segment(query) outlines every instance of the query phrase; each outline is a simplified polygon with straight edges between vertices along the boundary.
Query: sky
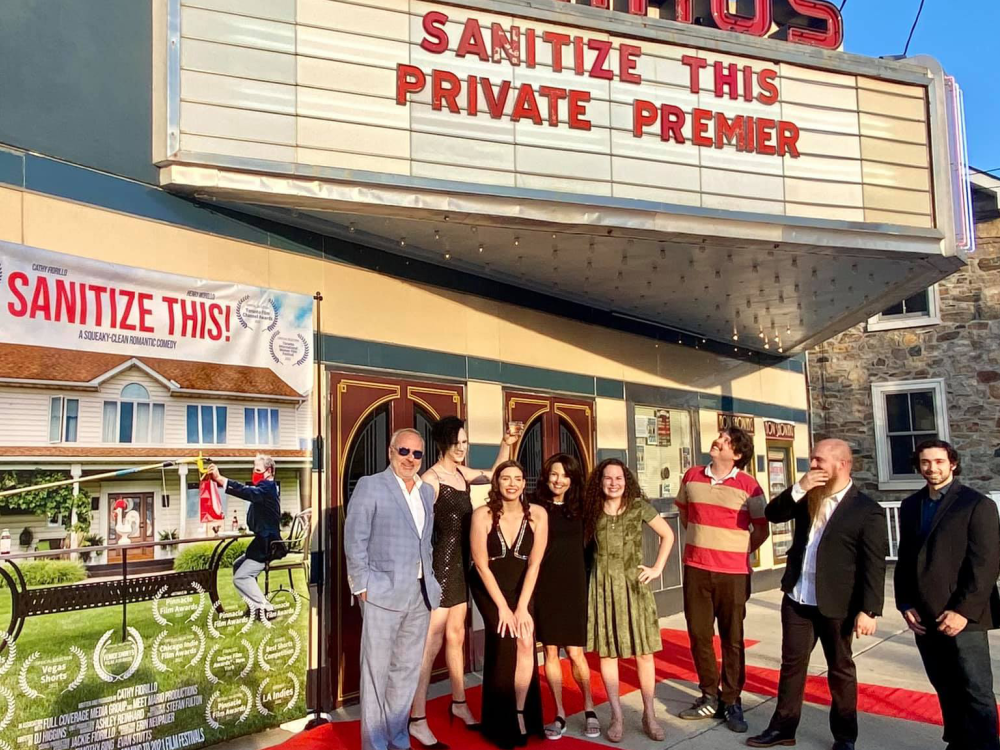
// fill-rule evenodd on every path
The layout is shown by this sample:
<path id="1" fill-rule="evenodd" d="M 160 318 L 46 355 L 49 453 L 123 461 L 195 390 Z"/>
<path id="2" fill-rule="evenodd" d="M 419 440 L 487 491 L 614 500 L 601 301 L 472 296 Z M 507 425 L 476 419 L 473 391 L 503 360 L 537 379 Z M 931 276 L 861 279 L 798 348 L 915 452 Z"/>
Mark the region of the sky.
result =
<path id="1" fill-rule="evenodd" d="M 1000 176 L 1000 138 L 996 134 L 1000 116 L 1000 0 L 973 0 L 964 4 L 952 0 L 927 0 L 909 50 L 909 55 L 926 54 L 936 58 L 950 75 L 954 76 L 964 92 L 970 164 L 980 170 L 997 170 L 993 176 Z M 846 51 L 874 57 L 901 54 L 921 0 L 848 0 L 843 8 Z"/>

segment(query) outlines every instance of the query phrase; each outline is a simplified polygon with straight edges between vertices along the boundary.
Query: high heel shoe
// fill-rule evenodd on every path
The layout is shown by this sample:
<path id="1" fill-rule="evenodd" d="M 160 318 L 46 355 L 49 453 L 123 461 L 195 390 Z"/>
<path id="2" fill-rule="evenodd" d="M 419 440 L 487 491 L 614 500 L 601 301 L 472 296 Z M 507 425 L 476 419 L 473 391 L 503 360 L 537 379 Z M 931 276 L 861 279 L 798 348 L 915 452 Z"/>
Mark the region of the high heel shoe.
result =
<path id="1" fill-rule="evenodd" d="M 457 717 L 462 720 L 466 729 L 473 731 L 479 731 L 481 726 L 480 722 L 473 721 L 471 722 L 467 721 L 462 717 L 457 716 L 453 711 L 453 707 L 457 705 L 467 705 L 465 700 L 458 701 L 453 699 L 452 700 L 449 706 L 449 724 L 450 726 Z"/>
<path id="2" fill-rule="evenodd" d="M 528 735 L 526 729 L 526 723 L 524 717 L 524 710 L 517 710 L 515 714 L 519 717 L 518 726 L 519 734 L 515 743 L 515 747 L 523 747 L 527 746 Z"/>
<path id="3" fill-rule="evenodd" d="M 408 730 L 410 736 L 418 745 L 426 750 L 450 750 L 450 746 L 437 740 L 434 743 L 426 744 Z M 421 716 L 419 717 L 410 717 L 408 721 L 408 726 L 416 722 L 426 721 L 426 716 Z"/>

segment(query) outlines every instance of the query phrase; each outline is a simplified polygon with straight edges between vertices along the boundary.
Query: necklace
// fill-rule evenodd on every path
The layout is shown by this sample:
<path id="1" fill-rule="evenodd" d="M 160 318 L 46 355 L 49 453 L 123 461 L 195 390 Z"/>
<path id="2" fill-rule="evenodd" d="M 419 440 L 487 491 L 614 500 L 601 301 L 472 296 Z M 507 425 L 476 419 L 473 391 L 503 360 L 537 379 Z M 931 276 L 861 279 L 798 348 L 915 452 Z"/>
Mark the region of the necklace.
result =
<path id="1" fill-rule="evenodd" d="M 562 506 L 566 503 L 565 502 L 564 500 L 554 500 L 553 499 L 552 504 L 558 506 Z"/>
<path id="2" fill-rule="evenodd" d="M 453 476 L 457 476 L 461 473 L 458 470 L 454 471 L 448 471 L 440 467 L 435 470 L 446 475 Z"/>

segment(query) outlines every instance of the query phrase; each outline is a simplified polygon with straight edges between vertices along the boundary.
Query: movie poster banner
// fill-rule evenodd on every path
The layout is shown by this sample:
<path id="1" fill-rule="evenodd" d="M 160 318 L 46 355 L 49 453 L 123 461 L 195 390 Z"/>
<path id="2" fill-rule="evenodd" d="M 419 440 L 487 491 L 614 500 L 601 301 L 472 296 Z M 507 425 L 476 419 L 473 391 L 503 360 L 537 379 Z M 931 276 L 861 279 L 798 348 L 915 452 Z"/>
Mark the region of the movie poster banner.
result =
<path id="1" fill-rule="evenodd" d="M 285 536 L 300 506 L 302 473 L 309 470 L 312 432 L 309 398 L 313 389 L 313 299 L 309 296 L 222 281 L 195 279 L 0 242 L 0 406 L 8 418 L 0 447 L 17 445 L 25 458 L 8 470 L 0 463 L 2 478 L 30 474 L 35 456 L 58 462 L 60 471 L 75 463 L 84 466 L 79 488 L 92 496 L 90 525 L 85 530 L 49 520 L 57 552 L 41 559 L 18 558 L 24 543 L 0 559 L 0 750 L 176 750 L 206 746 L 304 716 L 309 634 L 309 595 L 304 571 L 293 555 L 276 564 L 294 567 L 271 572 L 269 583 L 270 616 L 253 615 L 233 585 L 233 562 L 246 547 L 246 503 L 229 495 L 224 527 L 199 523 L 198 471 L 190 464 L 186 475 L 174 467 L 87 483 L 87 475 L 151 463 L 149 456 L 188 458 L 202 451 L 233 478 L 248 482 L 255 452 L 270 453 L 276 461 Z M 72 530 L 74 540 L 88 533 L 116 547 L 106 552 L 64 553 Z M 20 525 L 32 523 L 6 498 L 0 498 L 0 510 Z M 178 548 L 158 543 L 181 529 L 181 538 L 210 537 Z M 127 580 L 123 583 L 119 549 L 130 549 Z M 59 578 L 58 566 L 76 566 L 78 578 Z M 219 498 L 214 498 L 211 518 L 220 518 Z M 148 541 L 146 548 L 121 546 Z"/>
<path id="2" fill-rule="evenodd" d="M 93 260 L 0 241 L 0 343 L 52 346 L 65 349 L 268 368 L 301 395 L 311 391 L 313 299 L 309 296 L 231 283 L 191 278 Z"/>

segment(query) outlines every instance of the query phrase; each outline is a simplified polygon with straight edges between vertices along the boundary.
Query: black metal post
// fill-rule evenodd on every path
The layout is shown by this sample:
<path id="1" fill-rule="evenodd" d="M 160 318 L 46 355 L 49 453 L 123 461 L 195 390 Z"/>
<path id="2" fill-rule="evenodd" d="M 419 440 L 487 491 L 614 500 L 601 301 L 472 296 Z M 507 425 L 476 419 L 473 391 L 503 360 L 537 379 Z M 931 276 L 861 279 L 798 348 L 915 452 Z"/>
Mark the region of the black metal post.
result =
<path id="1" fill-rule="evenodd" d="M 326 564 L 324 550 L 325 524 L 323 482 L 325 457 L 323 443 L 323 415 L 322 400 L 323 396 L 322 359 L 321 353 L 322 347 L 321 304 L 323 300 L 322 294 L 317 291 L 313 298 L 316 304 L 316 315 L 315 378 L 314 391 L 317 409 L 315 450 L 319 455 L 314 459 L 317 470 L 317 486 L 312 505 L 316 508 L 317 538 L 317 558 L 321 568 Z M 325 570 L 321 569 L 317 575 L 313 573 L 317 586 L 317 595 L 318 607 L 317 620 L 319 651 L 317 661 L 315 695 L 313 701 L 313 716 L 305 727 L 307 731 L 329 722 L 323 715 L 325 677 L 323 644 L 328 641 L 325 637 L 323 612 L 327 604 L 324 594 Z M 304 555 L 311 555 L 311 550 L 303 550 Z M 310 572 L 314 571 L 316 566 L 310 565 Z M 310 637 L 310 647 L 314 640 Z"/>
<path id="2" fill-rule="evenodd" d="M 127 545 L 121 545 L 122 549 L 122 638 L 122 642 L 125 642 L 127 635 Z"/>

